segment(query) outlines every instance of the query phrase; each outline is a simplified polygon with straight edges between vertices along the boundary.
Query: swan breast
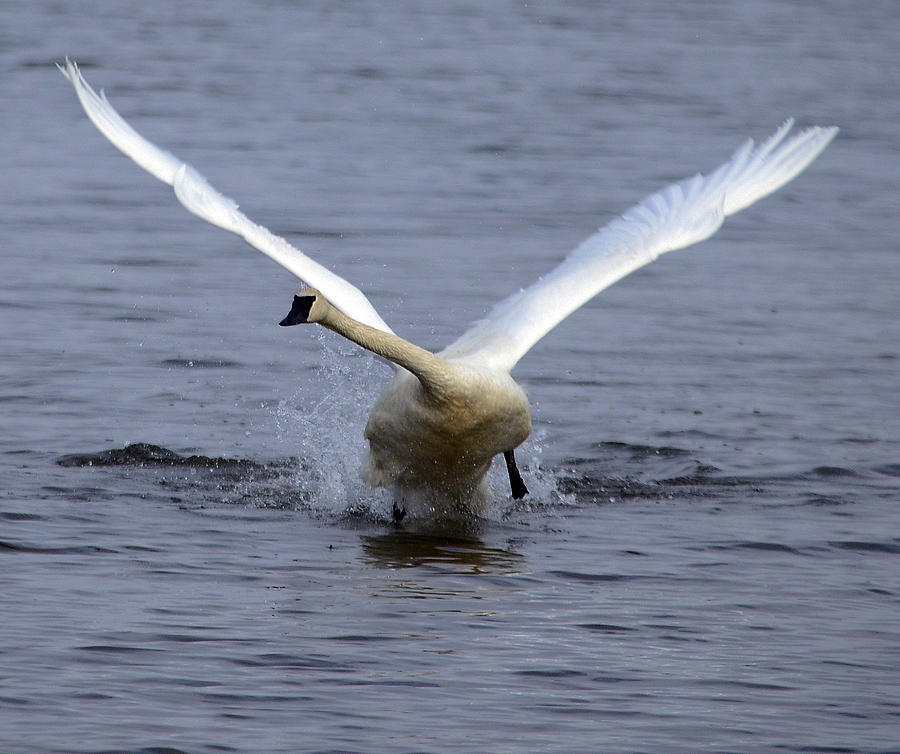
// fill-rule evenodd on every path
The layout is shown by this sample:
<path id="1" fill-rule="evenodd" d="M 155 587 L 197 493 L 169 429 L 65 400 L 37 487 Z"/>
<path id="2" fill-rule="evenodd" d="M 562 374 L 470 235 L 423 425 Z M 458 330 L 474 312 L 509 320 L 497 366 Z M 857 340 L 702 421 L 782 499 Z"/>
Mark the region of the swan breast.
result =
<path id="1" fill-rule="evenodd" d="M 473 488 L 480 483 L 494 456 L 521 444 L 531 432 L 531 419 L 527 398 L 523 389 L 507 374 L 447 361 L 447 380 L 442 382 L 440 390 L 426 391 L 413 375 L 401 371 L 386 389 L 373 408 L 364 433 L 371 449 L 367 465 L 368 482 L 374 486 L 386 486 L 395 482 L 422 483 L 450 488 Z"/>

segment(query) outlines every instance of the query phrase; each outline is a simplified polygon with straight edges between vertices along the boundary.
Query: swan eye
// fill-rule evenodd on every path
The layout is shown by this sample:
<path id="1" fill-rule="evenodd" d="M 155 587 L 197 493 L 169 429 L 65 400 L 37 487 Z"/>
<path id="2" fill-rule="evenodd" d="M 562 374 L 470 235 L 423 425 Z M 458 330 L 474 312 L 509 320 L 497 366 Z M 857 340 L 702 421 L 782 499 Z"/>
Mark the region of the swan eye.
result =
<path id="1" fill-rule="evenodd" d="M 316 300 L 316 296 L 307 295 L 301 296 L 295 295 L 293 299 L 293 304 L 291 309 L 287 316 L 278 324 L 281 326 L 289 326 L 307 323 L 310 312 L 313 305 Z"/>

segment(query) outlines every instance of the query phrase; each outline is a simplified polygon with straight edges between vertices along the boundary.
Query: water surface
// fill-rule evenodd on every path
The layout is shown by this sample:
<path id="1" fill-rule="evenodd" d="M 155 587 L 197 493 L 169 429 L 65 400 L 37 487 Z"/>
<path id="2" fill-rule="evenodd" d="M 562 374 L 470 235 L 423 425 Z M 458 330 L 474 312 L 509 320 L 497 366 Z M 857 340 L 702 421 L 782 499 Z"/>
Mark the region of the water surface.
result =
<path id="1" fill-rule="evenodd" d="M 854 751 L 892 751 L 897 747 L 900 581 L 898 400 L 900 231 L 895 204 L 900 100 L 887 72 L 896 69 L 900 24 L 893 3 L 730 2 L 540 3 L 335 3 L 225 2 L 194 7 L 157 2 L 0 4 L 2 213 L 0 402 L 0 747 L 5 751 Z M 479 527 L 450 537 L 396 530 L 388 524 L 389 496 L 365 490 L 357 477 L 366 411 L 388 376 L 384 368 L 335 338 L 303 328 L 278 329 L 297 281 L 233 237 L 188 216 L 164 187 L 119 155 L 89 124 L 52 63 L 68 55 L 146 136 L 192 162 L 249 214 L 361 286 L 398 333 L 438 349 L 500 298 L 542 274 L 594 229 L 665 183 L 717 166 L 747 137 L 765 138 L 785 117 L 843 128 L 839 137 L 805 175 L 729 222 L 710 243 L 665 257 L 611 288 L 560 326 L 523 360 L 515 372 L 535 403 L 535 434 L 519 455 L 532 496 L 520 504 L 508 500 L 502 468 L 494 472 L 495 503 Z"/>

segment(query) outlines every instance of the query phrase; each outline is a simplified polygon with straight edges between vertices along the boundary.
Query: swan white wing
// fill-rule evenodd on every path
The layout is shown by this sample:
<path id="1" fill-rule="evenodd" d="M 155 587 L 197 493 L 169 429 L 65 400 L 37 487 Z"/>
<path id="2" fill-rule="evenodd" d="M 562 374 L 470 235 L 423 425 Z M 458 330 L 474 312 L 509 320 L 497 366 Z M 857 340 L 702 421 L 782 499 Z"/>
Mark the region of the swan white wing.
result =
<path id="1" fill-rule="evenodd" d="M 750 139 L 724 164 L 707 176 L 697 174 L 648 197 L 575 248 L 556 268 L 529 287 L 498 303 L 485 320 L 480 321 L 442 352 L 443 356 L 480 364 L 494 369 L 509 370 L 545 334 L 586 301 L 621 278 L 656 259 L 660 254 L 695 244 L 713 235 L 726 217 L 746 207 L 793 179 L 822 152 L 838 131 L 836 127 L 812 127 L 784 141 L 794 122 L 789 119 L 767 140 L 756 148 Z"/>
<path id="2" fill-rule="evenodd" d="M 252 221 L 239 210 L 237 203 L 221 194 L 209 184 L 199 172 L 170 153 L 161 149 L 140 135 L 111 106 L 103 92 L 98 95 L 88 83 L 75 63 L 67 59 L 65 66 L 58 67 L 72 84 L 87 115 L 94 124 L 117 148 L 158 179 L 172 186 L 179 201 L 191 212 L 211 223 L 239 235 L 251 245 L 285 267 L 308 285 L 319 289 L 330 302 L 350 317 L 383 331 L 392 332 L 362 292 L 349 282 L 308 257 L 285 240 Z"/>

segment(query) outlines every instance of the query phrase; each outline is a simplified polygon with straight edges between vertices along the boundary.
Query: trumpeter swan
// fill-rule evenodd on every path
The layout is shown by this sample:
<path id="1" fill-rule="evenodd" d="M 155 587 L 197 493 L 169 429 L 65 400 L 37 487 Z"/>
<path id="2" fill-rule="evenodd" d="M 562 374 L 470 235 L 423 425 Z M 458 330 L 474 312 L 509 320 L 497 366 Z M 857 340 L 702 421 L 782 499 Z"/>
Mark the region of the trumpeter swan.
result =
<path id="1" fill-rule="evenodd" d="M 68 60 L 60 69 L 72 84 L 89 118 L 114 145 L 153 175 L 173 187 L 178 200 L 192 212 L 211 223 L 235 233 L 315 288 L 300 289 L 282 326 L 315 321 L 394 363 L 396 375 L 374 406 L 365 430 L 370 450 L 363 473 L 368 485 L 390 487 L 396 496 L 395 516 L 463 519 L 482 513 L 489 498 L 485 475 L 495 455 L 504 454 L 514 497 L 527 492 L 516 468 L 513 451 L 531 432 L 528 399 L 509 374 L 520 358 L 555 325 L 603 289 L 666 252 L 698 243 L 714 234 L 726 216 L 738 212 L 793 179 L 819 155 L 839 130 L 835 127 L 811 127 L 785 140 L 794 122 L 789 119 L 759 147 L 748 139 L 729 160 L 707 176 L 697 174 L 650 196 L 583 242 L 546 276 L 496 305 L 491 313 L 437 355 L 397 337 L 360 290 L 239 212 L 238 205 L 213 189 L 195 169 L 143 138 L 87 83 L 76 64 Z"/>

